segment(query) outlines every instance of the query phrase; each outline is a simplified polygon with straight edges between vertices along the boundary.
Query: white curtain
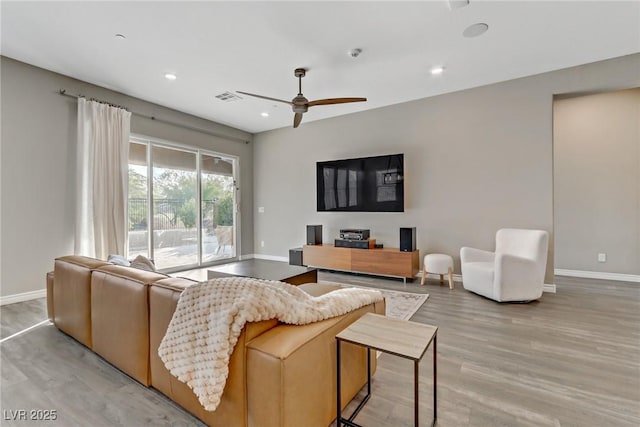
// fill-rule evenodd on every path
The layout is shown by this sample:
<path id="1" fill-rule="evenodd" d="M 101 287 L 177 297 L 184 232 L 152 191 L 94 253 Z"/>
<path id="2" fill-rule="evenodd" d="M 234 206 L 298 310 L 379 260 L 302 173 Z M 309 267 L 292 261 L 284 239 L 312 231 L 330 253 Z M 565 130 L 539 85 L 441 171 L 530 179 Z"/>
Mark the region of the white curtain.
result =
<path id="1" fill-rule="evenodd" d="M 78 176 L 75 243 L 75 254 L 106 260 L 109 254 L 126 255 L 128 160 L 128 153 L 131 113 L 126 110 L 78 97 L 77 150 L 77 172 Z"/>

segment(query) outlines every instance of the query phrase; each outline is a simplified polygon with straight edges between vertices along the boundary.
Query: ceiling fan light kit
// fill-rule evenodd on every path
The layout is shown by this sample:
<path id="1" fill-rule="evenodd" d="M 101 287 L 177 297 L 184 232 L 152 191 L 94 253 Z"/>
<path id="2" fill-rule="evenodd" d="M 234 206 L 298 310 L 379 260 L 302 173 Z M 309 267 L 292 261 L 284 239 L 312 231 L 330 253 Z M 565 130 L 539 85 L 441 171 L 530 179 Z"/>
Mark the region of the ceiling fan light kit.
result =
<path id="1" fill-rule="evenodd" d="M 296 68 L 294 71 L 294 76 L 298 78 L 299 88 L 298 94 L 290 101 L 250 93 L 241 91 L 237 91 L 238 93 L 262 99 L 279 102 L 291 105 L 294 114 L 293 127 L 297 128 L 301 122 L 303 114 L 308 111 L 309 107 L 321 105 L 327 105 L 367 101 L 367 98 L 357 97 L 329 98 L 310 101 L 302 94 L 302 87 L 301 80 L 306 74 L 307 70 L 304 68 Z M 355 50 L 359 50 L 358 55 L 362 51 L 359 49 Z"/>

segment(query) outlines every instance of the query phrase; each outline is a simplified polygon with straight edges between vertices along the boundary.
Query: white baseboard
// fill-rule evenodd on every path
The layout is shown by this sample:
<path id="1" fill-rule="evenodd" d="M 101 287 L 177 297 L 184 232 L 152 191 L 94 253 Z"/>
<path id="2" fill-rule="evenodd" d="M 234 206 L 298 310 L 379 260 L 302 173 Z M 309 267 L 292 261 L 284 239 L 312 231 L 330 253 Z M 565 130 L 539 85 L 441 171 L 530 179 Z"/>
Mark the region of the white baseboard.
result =
<path id="1" fill-rule="evenodd" d="M 555 269 L 554 271 L 555 275 L 562 276 L 585 278 L 619 281 L 632 282 L 636 282 L 640 283 L 640 275 L 613 273 L 602 272 L 586 271 L 573 270 L 563 269 Z"/>
<path id="2" fill-rule="evenodd" d="M 259 259 L 277 261 L 287 262 L 288 264 L 289 260 L 288 257 L 283 257 L 261 254 L 246 254 L 238 257 L 238 260 L 242 261 L 244 260 L 255 259 Z"/>
<path id="3" fill-rule="evenodd" d="M 21 302 L 27 301 L 40 298 L 46 297 L 46 288 L 40 290 L 11 295 L 4 296 L 0 297 L 0 306 Z"/>
<path id="4" fill-rule="evenodd" d="M 543 292 L 556 293 L 556 285 L 554 284 L 544 284 L 543 291 Z M 457 274 L 453 274 L 453 276 L 454 282 L 458 282 L 462 283 L 463 282 L 462 275 Z M 428 273 L 427 277 L 433 279 L 439 279 L 441 275 L 433 273 Z M 421 278 L 422 276 L 422 272 L 417 273 L 417 277 Z M 447 280 L 447 275 L 445 275 L 444 279 Z"/>
<path id="5" fill-rule="evenodd" d="M 256 259 L 270 260 L 273 261 L 289 262 L 289 258 L 287 257 L 276 256 L 260 254 L 252 254 L 252 257 Z"/>

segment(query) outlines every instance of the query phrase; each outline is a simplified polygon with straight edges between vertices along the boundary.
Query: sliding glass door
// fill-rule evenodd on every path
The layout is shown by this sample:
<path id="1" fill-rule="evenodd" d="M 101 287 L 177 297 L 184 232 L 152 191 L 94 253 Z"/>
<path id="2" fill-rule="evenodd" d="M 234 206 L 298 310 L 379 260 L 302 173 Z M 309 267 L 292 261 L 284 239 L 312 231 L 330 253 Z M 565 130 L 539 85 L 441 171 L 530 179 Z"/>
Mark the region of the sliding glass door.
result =
<path id="1" fill-rule="evenodd" d="M 157 146 L 152 146 L 152 154 L 151 158 L 153 179 L 152 183 L 153 231 L 152 242 L 154 261 L 158 268 L 167 269 L 198 264 L 197 201 L 197 152 Z"/>
<path id="2" fill-rule="evenodd" d="M 236 256 L 235 215 L 235 194 L 234 163 L 232 159 L 226 159 L 219 156 L 202 154 L 200 170 L 201 182 L 202 217 L 202 259 L 205 263 Z"/>
<path id="3" fill-rule="evenodd" d="M 237 160 L 232 157 L 205 151 L 135 139 L 130 143 L 129 188 L 129 258 L 141 254 L 153 259 L 158 269 L 167 270 L 177 270 L 236 258 L 236 185 L 235 172 Z"/>
<path id="4" fill-rule="evenodd" d="M 149 217 L 150 213 L 149 208 L 149 185 L 148 144 L 130 141 L 129 150 L 128 189 L 128 258 L 135 258 L 137 255 L 150 256 L 149 242 L 150 240 L 149 229 Z"/>

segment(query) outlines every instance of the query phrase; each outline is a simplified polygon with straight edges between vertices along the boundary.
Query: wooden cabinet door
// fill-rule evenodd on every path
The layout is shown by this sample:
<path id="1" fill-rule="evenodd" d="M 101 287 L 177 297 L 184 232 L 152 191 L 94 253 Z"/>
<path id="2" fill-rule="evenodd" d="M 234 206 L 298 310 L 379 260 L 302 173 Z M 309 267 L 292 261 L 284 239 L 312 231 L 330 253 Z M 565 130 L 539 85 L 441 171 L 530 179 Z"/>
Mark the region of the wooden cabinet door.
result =
<path id="1" fill-rule="evenodd" d="M 369 250 L 353 250 L 352 257 L 351 267 L 353 271 L 366 272 L 368 273 L 412 278 L 414 276 L 412 265 L 413 252 L 402 252 L 397 249 L 373 249 Z"/>
<path id="2" fill-rule="evenodd" d="M 308 266 L 347 271 L 352 270 L 351 263 L 351 258 L 352 250 L 349 248 L 337 248 L 332 245 L 305 245 L 303 248 L 303 263 Z"/>

